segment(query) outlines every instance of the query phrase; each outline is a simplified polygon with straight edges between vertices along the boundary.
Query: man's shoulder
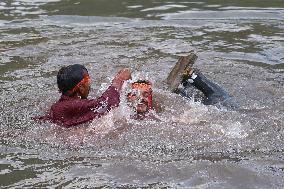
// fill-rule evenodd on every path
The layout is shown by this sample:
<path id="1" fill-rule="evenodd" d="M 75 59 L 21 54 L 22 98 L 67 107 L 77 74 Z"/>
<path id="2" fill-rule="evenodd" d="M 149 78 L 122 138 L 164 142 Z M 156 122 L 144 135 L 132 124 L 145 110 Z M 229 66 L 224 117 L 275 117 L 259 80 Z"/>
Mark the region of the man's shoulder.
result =
<path id="1" fill-rule="evenodd" d="M 75 103 L 80 102 L 78 101 L 82 99 L 80 99 L 74 98 L 63 95 L 62 95 L 59 100 L 52 105 L 51 108 L 52 111 L 59 109 L 61 109 L 65 108 L 69 106 L 71 106 Z"/>

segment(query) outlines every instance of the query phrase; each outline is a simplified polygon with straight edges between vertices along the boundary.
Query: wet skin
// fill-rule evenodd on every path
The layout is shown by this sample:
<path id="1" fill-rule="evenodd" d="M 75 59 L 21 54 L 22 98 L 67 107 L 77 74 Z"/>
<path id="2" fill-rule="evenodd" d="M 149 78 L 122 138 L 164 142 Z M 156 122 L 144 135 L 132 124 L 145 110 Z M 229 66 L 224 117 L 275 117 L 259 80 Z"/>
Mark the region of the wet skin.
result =
<path id="1" fill-rule="evenodd" d="M 88 96 L 90 91 L 90 81 L 87 82 L 82 84 L 79 88 L 78 95 L 83 99 L 87 99 Z"/>
<path id="2" fill-rule="evenodd" d="M 150 105 L 152 100 L 152 89 L 150 88 L 145 89 L 141 88 L 133 88 L 132 92 L 128 93 L 127 98 L 128 103 L 129 101 L 130 106 L 131 106 L 135 109 L 137 113 L 141 114 L 142 113 L 146 113 L 151 109 Z"/>

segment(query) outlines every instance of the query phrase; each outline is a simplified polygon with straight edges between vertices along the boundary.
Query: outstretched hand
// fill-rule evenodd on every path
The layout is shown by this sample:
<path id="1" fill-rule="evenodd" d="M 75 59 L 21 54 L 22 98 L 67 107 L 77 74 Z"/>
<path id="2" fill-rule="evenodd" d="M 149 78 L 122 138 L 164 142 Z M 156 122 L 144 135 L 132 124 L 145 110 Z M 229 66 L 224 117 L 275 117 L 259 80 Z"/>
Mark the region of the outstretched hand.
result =
<path id="1" fill-rule="evenodd" d="M 113 80 L 112 82 L 112 86 L 116 87 L 119 90 L 121 90 L 121 88 L 123 84 L 123 82 L 132 78 L 130 70 L 127 68 L 123 69 L 121 69 L 117 74 Z"/>
<path id="2" fill-rule="evenodd" d="M 131 73 L 129 69 L 127 68 L 120 70 L 118 73 L 116 77 L 117 77 L 122 81 L 124 81 L 132 78 L 131 75 Z"/>

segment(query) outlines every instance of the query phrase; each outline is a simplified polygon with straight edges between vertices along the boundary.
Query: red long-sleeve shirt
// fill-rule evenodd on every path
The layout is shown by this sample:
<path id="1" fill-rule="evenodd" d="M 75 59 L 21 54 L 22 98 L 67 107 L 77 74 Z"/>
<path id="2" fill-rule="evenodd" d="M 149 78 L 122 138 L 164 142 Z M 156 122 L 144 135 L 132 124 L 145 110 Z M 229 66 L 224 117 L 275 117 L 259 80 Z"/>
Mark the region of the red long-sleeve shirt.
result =
<path id="1" fill-rule="evenodd" d="M 118 106 L 120 101 L 120 95 L 118 91 L 114 86 L 110 86 L 101 96 L 95 99 L 82 99 L 78 97 L 70 97 L 63 95 L 61 97 L 56 103 L 52 105 L 49 114 L 42 119 L 47 119 L 57 124 L 65 127 L 69 127 L 84 123 L 94 119 L 100 117 L 109 111 L 114 107 Z"/>

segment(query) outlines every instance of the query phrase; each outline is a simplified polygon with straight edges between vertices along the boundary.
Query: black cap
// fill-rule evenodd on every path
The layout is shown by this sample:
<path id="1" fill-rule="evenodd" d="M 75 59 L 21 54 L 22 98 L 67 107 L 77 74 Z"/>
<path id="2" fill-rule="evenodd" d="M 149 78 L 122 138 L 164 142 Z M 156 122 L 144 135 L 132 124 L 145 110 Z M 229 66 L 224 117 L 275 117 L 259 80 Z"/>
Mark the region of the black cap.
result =
<path id="1" fill-rule="evenodd" d="M 57 84 L 60 92 L 64 93 L 73 88 L 83 79 L 84 75 L 84 73 L 88 73 L 86 68 L 82 65 L 78 64 L 73 64 L 75 65 L 70 65 L 66 67 L 62 67 L 59 71 L 57 75 Z"/>

